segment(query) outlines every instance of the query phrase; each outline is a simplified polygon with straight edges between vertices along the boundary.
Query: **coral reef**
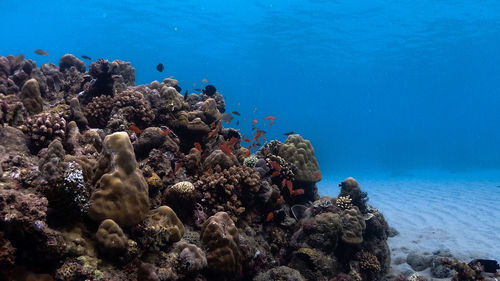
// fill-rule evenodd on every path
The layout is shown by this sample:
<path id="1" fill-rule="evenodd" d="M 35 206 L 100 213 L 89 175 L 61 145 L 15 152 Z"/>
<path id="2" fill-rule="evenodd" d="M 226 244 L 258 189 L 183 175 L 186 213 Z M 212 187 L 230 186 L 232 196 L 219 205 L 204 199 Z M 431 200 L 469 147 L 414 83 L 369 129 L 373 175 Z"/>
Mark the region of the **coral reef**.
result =
<path id="1" fill-rule="evenodd" d="M 179 81 L 170 78 L 135 87 L 135 70 L 130 63 L 118 60 L 110 61 L 100 59 L 91 63 L 88 70 L 80 59 L 70 54 L 61 57 L 58 65 L 47 63 L 40 66 L 21 55 L 0 57 L 0 279 L 98 280 L 381 280 L 391 264 L 387 238 L 389 227 L 382 214 L 367 203 L 367 197 L 353 178 L 343 180 L 338 198 L 319 197 L 316 184 L 322 177 L 311 143 L 298 135 L 290 135 L 285 142 L 265 139 L 264 132 L 253 121 L 252 136 L 245 136 L 240 130 L 225 127 L 229 119 L 224 98 L 213 85 L 204 85 L 203 93 L 182 95 Z M 449 266 L 434 259 L 441 273 Z"/>

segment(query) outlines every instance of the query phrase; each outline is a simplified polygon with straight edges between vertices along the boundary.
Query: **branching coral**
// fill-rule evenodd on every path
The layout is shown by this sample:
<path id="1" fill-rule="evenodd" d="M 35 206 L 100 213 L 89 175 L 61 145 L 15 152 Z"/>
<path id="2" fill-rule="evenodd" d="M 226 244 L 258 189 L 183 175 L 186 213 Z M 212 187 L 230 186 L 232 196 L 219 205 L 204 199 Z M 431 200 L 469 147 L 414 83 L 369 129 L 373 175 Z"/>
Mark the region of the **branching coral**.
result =
<path id="1" fill-rule="evenodd" d="M 58 114 L 54 113 L 40 113 L 40 114 L 30 117 L 26 120 L 27 122 L 28 135 L 30 138 L 30 143 L 35 152 L 42 148 L 47 146 L 50 142 L 56 138 L 61 138 L 59 139 L 64 140 L 66 131 L 66 120 Z"/>
<path id="2" fill-rule="evenodd" d="M 144 98 L 141 92 L 131 90 L 127 90 L 117 95 L 116 95 L 113 102 L 114 102 L 115 107 L 112 113 L 113 115 L 117 114 L 129 122 L 134 123 L 138 125 L 149 125 L 154 118 L 154 114 L 150 106 Z"/>
<path id="3" fill-rule="evenodd" d="M 114 105 L 112 96 L 102 95 L 93 98 L 92 101 L 85 106 L 84 113 L 91 127 L 104 128 L 108 122 L 110 115 Z"/>
<path id="4" fill-rule="evenodd" d="M 224 211 L 229 213 L 233 221 L 237 221 L 239 217 L 245 210 L 244 204 L 241 201 L 243 197 L 255 194 L 259 191 L 260 187 L 259 181 L 260 179 L 259 175 L 251 168 L 244 166 L 239 167 L 233 166 L 228 169 L 223 170 L 217 165 L 212 173 L 206 172 L 195 184 L 201 190 L 203 198 L 201 204 L 208 207 L 209 214 L 213 214 L 217 212 Z"/>
<path id="5" fill-rule="evenodd" d="M 381 270 L 381 266 L 376 256 L 368 252 L 362 251 L 361 251 L 356 254 L 356 258 L 358 259 L 361 270 L 366 271 L 364 272 L 374 273 L 378 272 Z"/>
<path id="6" fill-rule="evenodd" d="M 349 209 L 353 207 L 352 202 L 352 200 L 349 195 L 345 196 L 339 196 L 339 197 L 336 201 L 336 205 L 340 208 L 344 210 L 345 210 Z"/>

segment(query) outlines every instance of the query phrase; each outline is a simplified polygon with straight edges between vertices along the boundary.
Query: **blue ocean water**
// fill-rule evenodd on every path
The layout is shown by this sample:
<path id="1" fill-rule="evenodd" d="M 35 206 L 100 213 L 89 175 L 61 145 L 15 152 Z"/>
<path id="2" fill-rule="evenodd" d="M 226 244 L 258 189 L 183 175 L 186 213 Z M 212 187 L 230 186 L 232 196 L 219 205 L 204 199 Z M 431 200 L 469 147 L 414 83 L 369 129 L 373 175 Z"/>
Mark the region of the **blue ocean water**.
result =
<path id="1" fill-rule="evenodd" d="M 251 120 L 270 115 L 277 116 L 276 124 L 265 128 L 268 139 L 276 138 L 284 140 L 283 132 L 295 131 L 312 141 L 324 175 L 345 171 L 354 174 L 360 171 L 379 171 L 402 174 L 411 169 L 443 169 L 449 171 L 500 168 L 500 94 L 500 3 L 496 1 L 344 1 L 282 1 L 197 1 L 126 0 L 118 1 L 30 1 L 0 1 L 1 34 L 0 55 L 23 53 L 40 64 L 50 61 L 56 63 L 64 53 L 130 61 L 136 69 L 137 83 L 147 83 L 173 75 L 184 89 L 194 91 L 204 77 L 226 97 L 228 111 L 236 110 L 242 113 L 240 128 L 249 131 Z M 40 48 L 50 53 L 48 57 L 36 56 L 33 51 Z M 154 67 L 161 61 L 165 66 L 165 71 L 159 74 Z"/>

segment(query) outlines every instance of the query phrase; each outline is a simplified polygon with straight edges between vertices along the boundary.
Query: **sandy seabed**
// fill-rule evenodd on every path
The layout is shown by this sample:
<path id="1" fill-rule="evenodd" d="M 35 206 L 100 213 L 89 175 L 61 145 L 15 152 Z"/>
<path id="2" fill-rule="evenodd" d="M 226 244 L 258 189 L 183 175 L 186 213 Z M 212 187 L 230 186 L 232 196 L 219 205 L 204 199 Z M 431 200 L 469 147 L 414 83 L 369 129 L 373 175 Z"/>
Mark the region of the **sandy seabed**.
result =
<path id="1" fill-rule="evenodd" d="M 363 175 L 358 177 L 354 176 L 360 184 L 362 190 L 368 193 L 369 203 L 381 211 L 390 225 L 398 231 L 399 235 L 389 238 L 388 242 L 391 250 L 392 261 L 406 257 L 409 252 L 416 250 L 432 252 L 436 250 L 445 249 L 450 250 L 454 257 L 462 261 L 469 261 L 476 258 L 500 260 L 500 171 L 486 171 L 481 172 L 457 174 L 437 173 L 419 173 L 393 177 L 380 175 L 372 176 Z M 339 193 L 338 184 L 346 177 L 351 175 L 325 175 L 323 181 L 318 184 L 320 195 L 335 196 Z"/>

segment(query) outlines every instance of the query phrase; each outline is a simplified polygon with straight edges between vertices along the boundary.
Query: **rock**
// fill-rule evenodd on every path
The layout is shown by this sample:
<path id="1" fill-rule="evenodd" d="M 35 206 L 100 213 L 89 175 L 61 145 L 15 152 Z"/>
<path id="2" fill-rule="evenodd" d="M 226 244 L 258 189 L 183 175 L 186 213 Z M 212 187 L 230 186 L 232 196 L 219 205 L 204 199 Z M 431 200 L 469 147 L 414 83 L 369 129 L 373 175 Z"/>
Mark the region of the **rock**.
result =
<path id="1" fill-rule="evenodd" d="M 426 269 L 430 267 L 432 263 L 432 257 L 430 254 L 417 251 L 412 251 L 407 257 L 406 262 L 411 266 L 413 270 L 417 271 L 421 271 Z"/>

